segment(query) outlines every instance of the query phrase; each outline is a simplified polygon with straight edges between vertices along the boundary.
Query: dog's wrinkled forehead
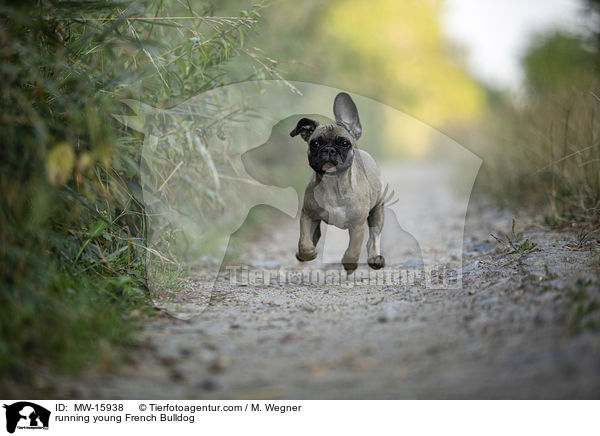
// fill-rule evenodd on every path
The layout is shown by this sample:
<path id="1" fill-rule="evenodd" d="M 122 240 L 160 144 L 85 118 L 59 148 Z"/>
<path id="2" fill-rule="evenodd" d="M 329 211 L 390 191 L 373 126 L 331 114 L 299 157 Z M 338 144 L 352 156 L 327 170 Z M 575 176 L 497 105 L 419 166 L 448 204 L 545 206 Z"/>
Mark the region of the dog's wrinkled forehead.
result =
<path id="1" fill-rule="evenodd" d="M 354 143 L 354 140 L 352 136 L 345 127 L 338 124 L 325 124 L 317 126 L 310 139 L 321 138 L 329 142 L 331 142 L 341 137 L 347 139 L 350 143 Z"/>

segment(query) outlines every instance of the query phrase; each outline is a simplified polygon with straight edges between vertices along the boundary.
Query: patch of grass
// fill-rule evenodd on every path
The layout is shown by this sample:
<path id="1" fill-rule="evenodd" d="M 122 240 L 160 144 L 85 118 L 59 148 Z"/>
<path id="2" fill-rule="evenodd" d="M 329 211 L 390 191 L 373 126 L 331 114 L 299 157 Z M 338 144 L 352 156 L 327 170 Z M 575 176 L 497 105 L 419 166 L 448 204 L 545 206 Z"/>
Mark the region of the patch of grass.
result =
<path id="1" fill-rule="evenodd" d="M 598 241 L 600 237 L 599 230 L 600 232 L 600 227 L 594 228 L 590 226 L 586 226 L 582 225 L 577 229 L 576 234 L 576 243 L 569 245 L 570 248 L 578 250 L 585 250 L 589 248 L 592 252 L 594 248 L 594 241 Z"/>
<path id="2" fill-rule="evenodd" d="M 522 234 L 515 231 L 516 220 L 513 218 L 512 222 L 511 233 L 505 234 L 503 238 L 500 238 L 492 234 L 490 234 L 508 254 L 512 254 L 516 253 L 521 254 L 525 254 L 540 250 L 539 249 L 536 243 L 529 240 L 529 238 L 525 238 Z"/>
<path id="3" fill-rule="evenodd" d="M 567 291 L 567 304 L 566 323 L 568 332 L 572 334 L 577 334 L 586 331 L 596 331 L 600 330 L 600 302 L 598 298 L 598 287 L 592 280 L 586 279 L 578 279 L 573 288 Z"/>

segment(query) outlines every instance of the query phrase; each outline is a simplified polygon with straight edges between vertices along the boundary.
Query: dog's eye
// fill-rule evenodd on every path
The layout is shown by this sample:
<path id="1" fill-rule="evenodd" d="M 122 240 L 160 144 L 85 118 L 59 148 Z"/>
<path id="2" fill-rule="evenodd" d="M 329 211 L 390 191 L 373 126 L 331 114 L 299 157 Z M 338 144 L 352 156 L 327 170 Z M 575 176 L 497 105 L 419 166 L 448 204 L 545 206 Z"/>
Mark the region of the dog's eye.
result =
<path id="1" fill-rule="evenodd" d="M 345 139 L 343 139 L 340 143 L 342 147 L 347 148 L 351 146 L 349 145 L 351 145 L 349 141 Z"/>
<path id="2" fill-rule="evenodd" d="M 310 146 L 315 148 L 319 146 L 319 141 L 316 139 L 315 139 L 310 142 Z"/>

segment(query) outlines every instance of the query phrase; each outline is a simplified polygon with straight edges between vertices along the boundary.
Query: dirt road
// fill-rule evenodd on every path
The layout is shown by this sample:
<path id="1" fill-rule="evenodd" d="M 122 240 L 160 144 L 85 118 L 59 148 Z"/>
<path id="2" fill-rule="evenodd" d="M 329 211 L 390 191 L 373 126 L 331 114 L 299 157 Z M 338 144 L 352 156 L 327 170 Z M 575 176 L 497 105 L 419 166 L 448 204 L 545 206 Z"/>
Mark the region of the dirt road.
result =
<path id="1" fill-rule="evenodd" d="M 205 275 L 195 279 L 192 288 L 201 298 L 179 304 L 181 313 L 201 313 L 187 322 L 165 315 L 150 321 L 137 340 L 128 365 L 115 372 L 92 371 L 78 379 L 62 384 L 62 396 L 89 398 L 323 398 L 597 398 L 600 393 L 599 279 L 599 240 L 551 230 L 524 217 L 516 221 L 522 237 L 513 237 L 518 252 L 488 236 L 509 233 L 513 216 L 497 210 L 470 207 L 465 230 L 463 264 L 456 277 L 463 280 L 460 289 L 427 289 L 417 284 L 393 285 L 312 283 L 296 279 L 266 285 L 259 283 L 232 283 L 226 275 L 218 279 L 207 307 L 212 281 Z M 256 240 L 250 268 L 319 269 L 323 266 L 299 265 L 293 258 L 298 225 L 290 219 Z M 434 226 L 441 232 L 456 224 L 437 221 Z M 424 258 L 433 247 L 422 246 L 420 255 Z M 525 238 L 537 244 L 533 249 L 524 244 Z M 356 274 L 367 271 L 363 265 Z"/>

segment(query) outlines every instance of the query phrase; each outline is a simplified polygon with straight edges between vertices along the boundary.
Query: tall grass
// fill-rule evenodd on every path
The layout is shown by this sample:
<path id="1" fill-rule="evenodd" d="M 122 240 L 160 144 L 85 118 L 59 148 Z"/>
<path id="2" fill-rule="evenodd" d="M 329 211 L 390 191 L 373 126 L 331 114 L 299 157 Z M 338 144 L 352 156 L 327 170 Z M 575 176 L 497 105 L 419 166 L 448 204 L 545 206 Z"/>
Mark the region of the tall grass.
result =
<path id="1" fill-rule="evenodd" d="M 562 227 L 574 224 L 582 225 L 592 232 L 600 225 L 600 121 L 598 117 L 600 109 L 598 64 L 600 48 L 590 45 L 584 36 L 559 30 L 551 30 L 533 36 L 521 60 L 526 86 L 517 105 L 504 95 L 491 93 L 491 110 L 484 122 L 479 150 L 484 159 L 484 169 L 481 179 L 484 190 L 505 205 L 526 209 L 539 216 L 545 216 L 550 223 Z"/>
<path id="2" fill-rule="evenodd" d="M 575 222 L 598 226 L 600 222 L 600 100 L 597 93 L 598 87 L 591 84 L 587 86 L 573 87 L 566 92 L 542 94 L 531 100 L 523 107 L 506 107 L 489 117 L 486 132 L 486 146 L 482 148 L 485 172 L 482 180 L 487 191 L 504 204 L 527 208 L 538 214 L 545 215 L 551 223 L 561 226 Z"/>
<path id="3" fill-rule="evenodd" d="M 4 387 L 31 382 L 31 376 L 41 368 L 73 372 L 89 361 L 114 362 L 114 347 L 125 342 L 135 328 L 140 310 L 148 307 L 145 292 L 146 221 L 144 208 L 140 201 L 139 173 L 141 136 L 120 126 L 111 115 L 129 110 L 118 103 L 124 98 L 134 98 L 155 106 L 168 107 L 192 95 L 228 83 L 227 62 L 242 54 L 244 34 L 255 29 L 261 6 L 257 6 L 234 17 L 216 17 L 213 3 L 158 1 L 58 1 L 40 0 L 33 2 L 11 2 L 0 5 L 0 136 L 2 140 L 0 167 L 0 286 L 0 381 Z"/>

